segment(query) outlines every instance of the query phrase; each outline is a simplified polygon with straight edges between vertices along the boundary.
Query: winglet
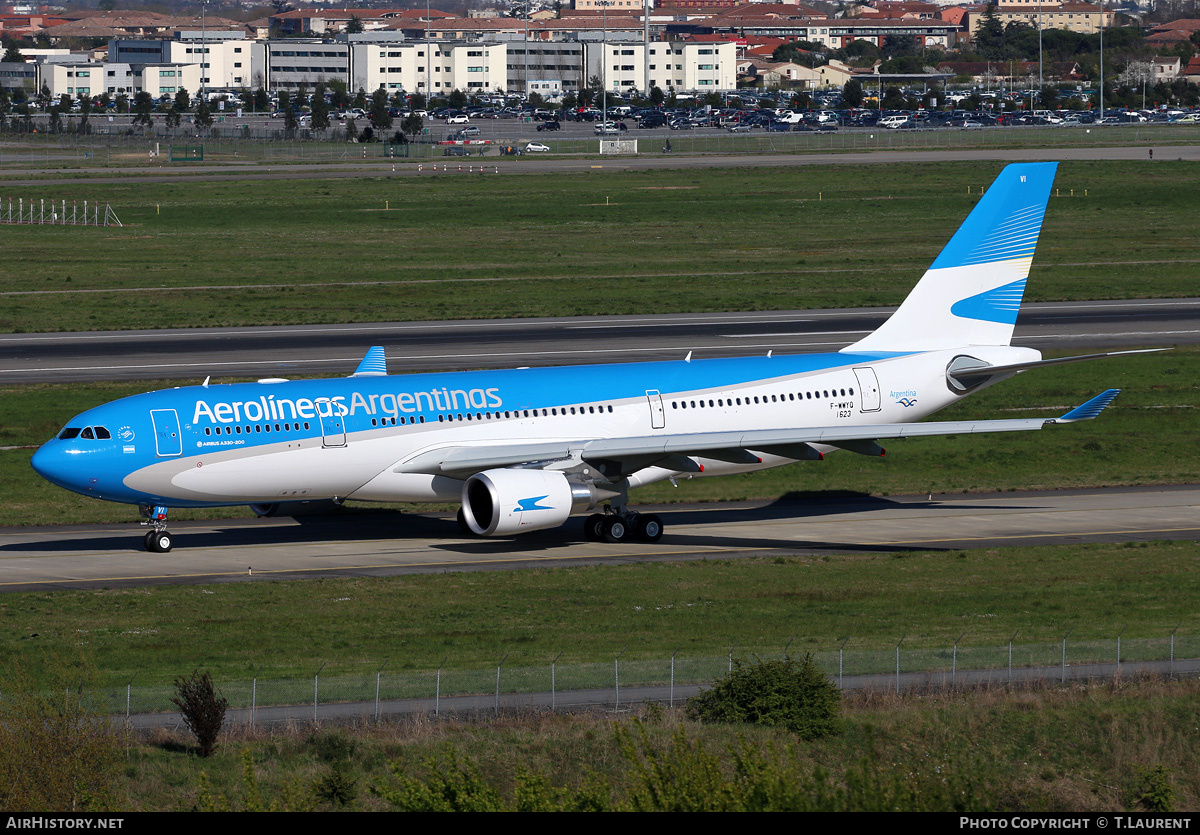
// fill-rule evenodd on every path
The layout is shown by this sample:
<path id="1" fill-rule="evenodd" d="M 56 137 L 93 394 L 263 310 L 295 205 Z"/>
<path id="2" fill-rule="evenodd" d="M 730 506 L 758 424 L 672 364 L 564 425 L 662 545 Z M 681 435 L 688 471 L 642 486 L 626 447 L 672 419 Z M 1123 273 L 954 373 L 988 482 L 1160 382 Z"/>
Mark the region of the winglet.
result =
<path id="1" fill-rule="evenodd" d="M 375 376 L 383 376 L 387 375 L 385 350 L 382 346 L 373 346 L 367 352 L 354 373 L 352 377 Z"/>
<path id="2" fill-rule="evenodd" d="M 1061 417 L 1052 420 L 1053 423 L 1063 423 L 1094 419 L 1114 400 L 1121 390 L 1117 389 L 1110 389 L 1069 411 Z"/>

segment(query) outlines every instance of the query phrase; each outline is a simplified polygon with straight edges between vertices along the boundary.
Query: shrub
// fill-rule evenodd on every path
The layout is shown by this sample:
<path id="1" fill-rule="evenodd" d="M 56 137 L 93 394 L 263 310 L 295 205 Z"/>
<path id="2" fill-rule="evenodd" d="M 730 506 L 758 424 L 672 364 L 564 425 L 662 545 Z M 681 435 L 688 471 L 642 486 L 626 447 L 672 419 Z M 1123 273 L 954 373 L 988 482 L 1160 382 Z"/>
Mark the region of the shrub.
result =
<path id="1" fill-rule="evenodd" d="M 789 657 L 774 661 L 756 660 L 753 664 L 736 661 L 730 673 L 715 683 L 713 687 L 689 699 L 686 706 L 687 715 L 694 720 L 711 722 L 768 724 L 785 727 L 801 738 L 810 739 L 831 735 L 838 731 L 841 697 L 839 691 L 815 663 L 810 653 L 799 659 Z"/>
<path id="2" fill-rule="evenodd" d="M 219 695 L 208 672 L 201 673 L 197 670 L 188 678 L 180 677 L 175 680 L 177 696 L 170 699 L 181 711 L 185 724 L 195 736 L 200 747 L 201 757 L 209 757 L 215 748 L 217 738 L 222 727 L 228 702 L 224 697 Z"/>
<path id="3" fill-rule="evenodd" d="M 114 796 L 122 755 L 123 739 L 121 731 L 110 721 L 104 706 L 93 697 L 92 672 L 85 667 L 73 669 L 52 659 L 49 672 L 37 683 L 18 664 L 10 660 L 0 675 L 0 808 L 8 812 L 65 812 L 96 811 L 114 808 L 117 802 Z"/>

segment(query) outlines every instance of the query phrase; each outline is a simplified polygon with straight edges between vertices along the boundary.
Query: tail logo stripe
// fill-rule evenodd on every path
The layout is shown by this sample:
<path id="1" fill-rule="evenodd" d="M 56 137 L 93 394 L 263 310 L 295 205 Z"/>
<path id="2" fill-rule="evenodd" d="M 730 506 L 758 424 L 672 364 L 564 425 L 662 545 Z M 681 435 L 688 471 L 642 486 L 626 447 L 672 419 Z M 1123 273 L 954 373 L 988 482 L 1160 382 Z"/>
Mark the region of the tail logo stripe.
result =
<path id="1" fill-rule="evenodd" d="M 951 313 L 959 317 L 1006 324 L 1015 324 L 1021 303 L 1026 282 L 1024 278 L 1014 282 L 956 302 L 951 308 Z"/>

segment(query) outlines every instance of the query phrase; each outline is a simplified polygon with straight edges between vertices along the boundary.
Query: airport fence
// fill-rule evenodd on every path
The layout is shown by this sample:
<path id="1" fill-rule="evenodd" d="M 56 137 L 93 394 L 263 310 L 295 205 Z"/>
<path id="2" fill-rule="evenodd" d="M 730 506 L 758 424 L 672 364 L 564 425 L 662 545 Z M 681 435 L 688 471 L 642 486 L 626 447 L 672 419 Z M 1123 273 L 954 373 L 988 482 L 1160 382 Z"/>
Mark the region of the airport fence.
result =
<path id="1" fill-rule="evenodd" d="M 310 676 L 282 678 L 257 675 L 244 679 L 215 681 L 230 708 L 250 711 L 277 706 L 311 706 L 314 718 L 321 706 L 355 703 L 374 706 L 376 716 L 383 701 L 420 700 L 420 709 L 435 713 L 446 700 L 470 696 L 476 708 L 500 707 L 503 698 L 518 694 L 540 694 L 541 704 L 554 708 L 566 694 L 595 690 L 599 702 L 617 706 L 645 699 L 629 693 L 654 687 L 654 699 L 674 705 L 682 703 L 682 691 L 707 686 L 729 673 L 738 664 L 798 655 L 789 647 L 732 649 L 724 655 L 692 657 L 678 653 L 633 659 L 622 650 L 606 661 L 564 663 L 561 656 L 537 661 L 506 656 L 485 667 L 460 668 L 448 658 L 437 667 L 390 669 L 388 664 L 345 672 L 324 664 Z M 849 639 L 836 649 L 813 652 L 812 657 L 838 687 L 851 686 L 876 690 L 907 689 L 901 679 L 929 681 L 935 674 L 945 685 L 984 680 L 997 683 L 1036 680 L 1055 682 L 1099 675 L 1118 675 L 1130 665 L 1157 662 L 1162 673 L 1169 676 L 1199 667 L 1200 636 L 1173 633 L 1132 639 L 1121 634 L 1108 639 L 1075 639 L 1070 632 L 1054 642 L 1016 643 L 1016 634 L 1008 643 L 976 646 L 962 642 L 942 647 L 906 646 L 906 638 L 887 648 L 849 648 Z M 92 692 L 112 712 L 126 715 L 173 712 L 174 682 L 144 683 L 135 675 L 124 683 L 106 682 Z"/>
<path id="2" fill-rule="evenodd" d="M 244 123 L 224 121 L 207 130 L 157 126 L 147 129 L 102 125 L 86 133 L 31 134 L 23 132 L 0 133 L 0 169 L 7 166 L 88 167 L 167 165 L 177 169 L 195 166 L 199 160 L 170 160 L 170 144 L 204 145 L 204 163 L 292 163 L 427 160 L 466 160 L 472 157 L 499 158 L 503 146 L 522 148 L 530 141 L 543 142 L 556 155 L 599 155 L 599 137 L 559 138 L 560 134 L 538 134 L 533 126 L 505 125 L 502 134 L 493 138 L 486 123 L 481 138 L 492 140 L 487 146 L 470 146 L 470 157 L 445 157 L 443 142 L 451 130 L 438 125 L 412 143 L 396 145 L 389 141 L 361 143 L 347 141 L 344 129 L 287 131 L 258 122 Z M 924 130 L 844 129 L 834 132 L 788 133 L 705 131 L 630 130 L 623 138 L 638 140 L 638 156 L 662 156 L 669 140 L 672 155 L 752 155 L 948 149 L 1003 148 L 1027 149 L 1123 146 L 1158 147 L 1162 159 L 1170 159 L 1169 146 L 1200 143 L 1200 125 L 1134 124 L 1077 127 L 1021 126 L 968 129 L 940 128 Z M 390 140 L 396 131 L 387 129 L 380 137 Z"/>

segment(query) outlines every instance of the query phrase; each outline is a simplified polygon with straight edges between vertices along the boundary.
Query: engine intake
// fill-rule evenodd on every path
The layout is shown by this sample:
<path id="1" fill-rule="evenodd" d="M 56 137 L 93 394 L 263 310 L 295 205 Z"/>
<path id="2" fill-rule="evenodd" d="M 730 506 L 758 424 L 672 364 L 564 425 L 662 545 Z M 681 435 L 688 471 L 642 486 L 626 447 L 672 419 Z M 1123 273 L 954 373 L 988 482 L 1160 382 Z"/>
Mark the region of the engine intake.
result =
<path id="1" fill-rule="evenodd" d="M 562 472 L 533 469 L 493 469 L 471 476 L 464 484 L 462 491 L 463 518 L 474 533 L 484 536 L 504 536 L 556 527 L 564 523 L 572 512 L 586 510 L 602 499 L 604 492 L 590 485 L 570 481 Z"/>

